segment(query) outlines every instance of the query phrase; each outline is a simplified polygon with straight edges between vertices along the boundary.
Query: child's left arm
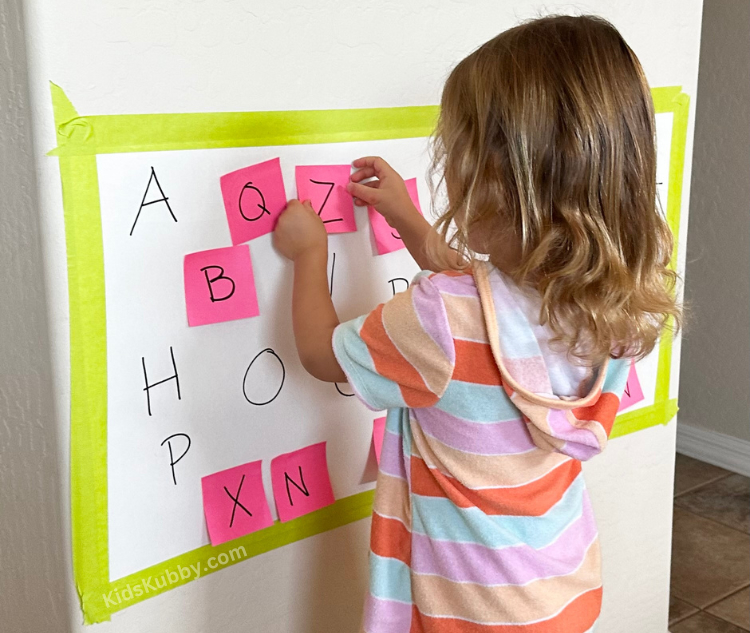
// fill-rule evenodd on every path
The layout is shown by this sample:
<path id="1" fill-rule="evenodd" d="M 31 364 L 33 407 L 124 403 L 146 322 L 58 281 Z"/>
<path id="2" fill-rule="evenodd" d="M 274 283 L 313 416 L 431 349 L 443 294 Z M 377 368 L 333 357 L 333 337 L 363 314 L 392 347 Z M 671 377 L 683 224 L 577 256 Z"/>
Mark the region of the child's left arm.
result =
<path id="1" fill-rule="evenodd" d="M 309 373 L 320 380 L 330 382 L 343 382 L 347 380 L 333 353 L 332 342 L 333 330 L 340 324 L 329 293 L 327 274 L 327 233 L 323 223 L 308 201 L 291 200 L 279 219 L 274 234 L 274 243 L 278 251 L 294 263 L 294 274 L 292 308 L 294 337 L 301 363 Z"/>

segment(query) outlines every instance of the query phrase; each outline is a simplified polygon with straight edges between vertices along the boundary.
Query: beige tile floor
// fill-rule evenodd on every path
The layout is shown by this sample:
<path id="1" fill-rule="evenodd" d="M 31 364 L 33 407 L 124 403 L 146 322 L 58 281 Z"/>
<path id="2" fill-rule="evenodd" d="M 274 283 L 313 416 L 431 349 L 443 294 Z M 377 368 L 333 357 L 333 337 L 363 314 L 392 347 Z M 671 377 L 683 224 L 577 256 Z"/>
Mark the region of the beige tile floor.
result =
<path id="1" fill-rule="evenodd" d="M 670 609 L 670 633 L 741 633 L 750 631 L 750 479 L 711 465 L 678 454 L 676 462 Z"/>

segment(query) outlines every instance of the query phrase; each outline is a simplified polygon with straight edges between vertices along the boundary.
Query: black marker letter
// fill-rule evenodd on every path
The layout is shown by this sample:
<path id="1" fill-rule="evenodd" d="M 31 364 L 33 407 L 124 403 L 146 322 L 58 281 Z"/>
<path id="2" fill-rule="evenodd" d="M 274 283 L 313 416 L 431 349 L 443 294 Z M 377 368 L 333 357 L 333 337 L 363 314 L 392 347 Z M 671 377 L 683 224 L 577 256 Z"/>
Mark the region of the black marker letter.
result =
<path id="1" fill-rule="evenodd" d="M 285 472 L 285 481 L 288 498 L 290 505 L 294 506 L 289 486 L 290 483 L 300 491 L 305 497 L 309 497 L 310 494 L 305 484 L 302 471 L 301 466 L 298 466 L 299 471 L 299 475 L 301 486 L 290 477 L 288 473 Z"/>
<path id="2" fill-rule="evenodd" d="M 391 283 L 392 291 L 393 295 L 397 294 L 396 290 L 396 286 L 395 282 L 399 281 L 404 283 L 406 287 L 402 290 L 404 290 L 408 289 L 409 285 L 409 281 L 407 279 L 403 278 L 394 278 L 389 280 L 390 285 Z"/>
<path id="3" fill-rule="evenodd" d="M 277 398 L 280 392 L 283 387 L 285 379 L 285 368 L 283 363 L 279 356 L 270 348 L 266 348 L 257 354 L 252 360 L 247 369 L 243 379 L 243 394 L 246 400 L 251 404 L 258 406 L 262 406 L 270 403 Z M 268 354 L 275 358 L 279 365 L 281 370 L 281 378 L 277 389 L 270 398 L 260 401 L 255 401 L 250 398 L 247 393 L 248 381 L 248 376 L 253 365 L 261 356 L 267 354 Z"/>
<path id="4" fill-rule="evenodd" d="M 239 209 L 240 213 L 244 219 L 251 222 L 260 219 L 265 214 L 271 215 L 270 214 L 266 207 L 265 199 L 260 189 L 254 186 L 251 182 L 247 182 L 243 187 L 240 193 L 239 200 Z M 248 217 L 243 210 L 243 200 L 244 199 L 246 192 L 251 199 L 256 196 L 259 198 L 259 202 L 255 199 L 255 206 L 261 211 L 253 217 Z M 245 206 L 255 210 L 251 202 L 245 200 Z"/>
<path id="5" fill-rule="evenodd" d="M 212 265 L 200 269 L 204 274 L 207 282 L 211 300 L 213 302 L 223 301 L 233 296 L 236 287 L 233 279 L 224 275 L 225 271 L 223 267 L 216 265 Z M 231 285 L 231 290 L 223 296 L 218 297 L 214 295 L 213 288 L 213 284 L 221 280 L 228 281 Z M 220 271 L 215 277 L 211 278 L 208 271 L 212 269 Z"/>
<path id="6" fill-rule="evenodd" d="M 166 438 L 161 444 L 162 447 L 166 441 L 168 445 L 170 460 L 170 465 L 174 485 L 177 485 L 174 465 L 175 466 L 186 455 L 190 448 L 191 444 L 190 438 L 187 434 L 181 433 L 176 433 Z M 174 457 L 171 440 L 177 437 L 184 437 L 187 441 L 187 445 L 181 455 L 176 460 Z"/>
<path id="7" fill-rule="evenodd" d="M 145 206 L 160 202 L 164 202 L 174 222 L 178 222 L 168 202 L 168 197 L 166 197 L 157 178 L 153 167 L 151 167 L 151 172 L 143 198 L 131 229 L 130 233 L 131 237 L 144 205 Z M 152 181 L 154 181 L 161 195 L 160 198 L 147 202 L 145 201 Z"/>
<path id="8" fill-rule="evenodd" d="M 144 388 L 147 398 L 147 405 L 148 415 L 151 416 L 150 389 L 167 382 L 171 380 L 175 380 L 178 400 L 181 400 L 179 379 L 172 347 L 170 345 L 170 355 L 174 371 L 173 375 L 169 377 L 151 384 L 148 383 L 148 379 L 145 362 L 145 357 L 142 357 L 142 364 L 145 382 L 146 386 Z"/>
<path id="9" fill-rule="evenodd" d="M 245 476 L 243 473 L 236 495 L 237 496 L 233 496 L 225 486 L 223 487 L 227 495 L 232 499 L 234 503 L 233 507 L 230 521 L 229 525 L 230 529 L 233 525 L 233 523 L 237 506 L 243 509 L 248 515 L 252 517 L 252 514 L 239 500 L 240 495 L 242 486 L 244 482 Z"/>

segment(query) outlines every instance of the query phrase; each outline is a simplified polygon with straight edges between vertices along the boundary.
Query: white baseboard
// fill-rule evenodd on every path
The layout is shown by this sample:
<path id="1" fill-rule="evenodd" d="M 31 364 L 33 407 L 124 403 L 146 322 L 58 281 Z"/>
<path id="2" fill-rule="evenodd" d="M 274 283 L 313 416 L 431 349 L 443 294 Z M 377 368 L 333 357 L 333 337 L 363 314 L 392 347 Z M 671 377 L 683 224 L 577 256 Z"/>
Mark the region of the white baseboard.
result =
<path id="1" fill-rule="evenodd" d="M 680 422 L 678 417 L 676 436 L 676 448 L 677 452 L 746 476 L 750 477 L 750 441 L 743 440 L 716 432 L 706 430 Z"/>

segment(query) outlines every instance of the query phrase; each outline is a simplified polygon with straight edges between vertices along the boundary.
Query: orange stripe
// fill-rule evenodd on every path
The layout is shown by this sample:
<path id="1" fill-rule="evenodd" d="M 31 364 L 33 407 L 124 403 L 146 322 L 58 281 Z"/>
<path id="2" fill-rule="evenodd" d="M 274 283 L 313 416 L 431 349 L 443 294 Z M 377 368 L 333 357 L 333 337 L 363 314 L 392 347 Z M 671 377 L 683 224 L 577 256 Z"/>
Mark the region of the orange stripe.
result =
<path id="1" fill-rule="evenodd" d="M 454 339 L 456 361 L 453 376 L 454 380 L 487 385 L 502 385 L 502 380 L 489 344 L 458 339 Z"/>
<path id="2" fill-rule="evenodd" d="M 609 437 L 619 407 L 620 401 L 616 395 L 610 392 L 604 392 L 600 396 L 596 403 L 588 407 L 573 409 L 573 413 L 576 418 L 580 420 L 594 420 L 600 423 Z"/>
<path id="3" fill-rule="evenodd" d="M 380 516 L 379 514 L 373 512 L 371 532 L 370 548 L 373 553 L 380 556 L 397 559 L 410 566 L 411 563 L 411 534 L 404 524 L 397 520 Z"/>
<path id="4" fill-rule="evenodd" d="M 559 501 L 581 471 L 581 463 L 577 460 L 568 460 L 542 477 L 525 485 L 509 488 L 493 488 L 474 490 L 466 487 L 455 479 L 444 474 L 436 469 L 430 469 L 420 457 L 411 456 L 411 480 L 412 492 L 423 496 L 447 498 L 460 508 L 476 507 L 488 515 L 541 516 Z"/>
<path id="5" fill-rule="evenodd" d="M 396 382 L 399 386 L 406 405 L 413 408 L 433 406 L 438 398 L 428 388 L 417 371 L 403 356 L 394 345 L 384 328 L 382 319 L 383 305 L 381 304 L 366 318 L 360 332 L 361 337 L 367 346 L 378 374 Z"/>
<path id="6" fill-rule="evenodd" d="M 417 606 L 413 607 L 412 623 L 409 633 L 582 633 L 589 630 L 595 624 L 601 609 L 602 587 L 581 594 L 561 611 L 557 616 L 541 621 L 528 624 L 480 624 L 454 618 L 436 618 L 420 613 Z"/>

